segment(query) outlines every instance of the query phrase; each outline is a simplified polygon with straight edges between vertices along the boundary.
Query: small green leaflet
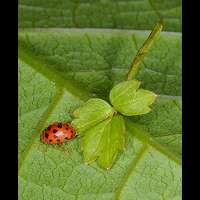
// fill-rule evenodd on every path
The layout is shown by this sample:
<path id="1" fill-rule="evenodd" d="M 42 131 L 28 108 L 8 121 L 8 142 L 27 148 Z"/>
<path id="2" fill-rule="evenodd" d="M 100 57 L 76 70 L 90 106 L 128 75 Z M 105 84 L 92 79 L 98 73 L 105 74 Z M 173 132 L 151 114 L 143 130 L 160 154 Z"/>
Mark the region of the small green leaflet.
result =
<path id="1" fill-rule="evenodd" d="M 102 139 L 102 152 L 97 160 L 98 165 L 104 168 L 109 169 L 111 168 L 119 151 L 124 149 L 125 141 L 125 125 L 123 116 L 119 115 L 115 115 L 107 126 L 107 131 L 104 132 L 104 136 Z"/>
<path id="2" fill-rule="evenodd" d="M 125 141 L 125 125 L 124 120 L 122 115 L 128 116 L 145 114 L 151 111 L 149 106 L 155 101 L 156 95 L 148 90 L 140 89 L 139 90 L 140 82 L 136 80 L 129 80 L 120 83 L 113 87 L 113 88 L 110 92 L 110 100 L 113 106 L 113 107 L 105 101 L 101 99 L 95 98 L 90 99 L 78 109 L 74 111 L 74 116 L 75 118 L 72 122 L 72 124 L 75 128 L 78 135 L 82 135 L 81 147 L 86 164 L 89 164 L 97 159 L 97 164 L 103 168 L 110 169 L 112 166 L 119 151 L 124 149 Z"/>
<path id="3" fill-rule="evenodd" d="M 122 114 L 126 116 L 140 115 L 145 114 L 151 111 L 151 108 L 149 107 L 154 101 L 156 97 L 156 96 L 153 92 L 146 90 L 142 89 L 138 89 L 140 85 L 140 82 L 136 80 L 129 80 L 120 83 L 113 87 L 110 93 L 110 100 L 115 109 L 116 110 Z"/>
<path id="4" fill-rule="evenodd" d="M 85 162 L 88 164 L 97 159 L 97 163 L 102 167 L 108 169 L 110 169 L 117 155 L 118 151 L 123 149 L 124 147 L 124 142 L 125 136 L 124 138 L 125 131 L 124 118 L 120 115 L 116 115 L 111 118 L 107 119 L 96 126 L 86 131 L 82 141 L 83 154 Z"/>
<path id="5" fill-rule="evenodd" d="M 108 118 L 112 116 L 115 111 L 114 110 L 107 102 L 101 99 L 95 98 L 91 98 L 82 106 L 75 110 L 73 114 L 76 119 L 72 121 L 72 124 L 76 130 L 77 134 L 80 134 L 87 130 L 89 128 Z"/>

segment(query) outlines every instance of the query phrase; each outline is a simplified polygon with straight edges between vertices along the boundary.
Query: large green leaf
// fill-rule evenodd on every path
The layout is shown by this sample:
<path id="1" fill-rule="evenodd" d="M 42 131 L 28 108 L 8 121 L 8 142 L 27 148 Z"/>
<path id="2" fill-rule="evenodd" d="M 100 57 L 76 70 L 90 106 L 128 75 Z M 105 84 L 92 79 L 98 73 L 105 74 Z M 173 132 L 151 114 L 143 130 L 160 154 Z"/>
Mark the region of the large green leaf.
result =
<path id="1" fill-rule="evenodd" d="M 181 0 L 47 0 L 43 1 L 39 0 L 20 0 L 19 7 L 19 26 L 22 27 L 36 28 L 41 27 L 45 28 L 54 27 L 65 28 L 70 27 L 89 28 L 108 28 L 145 29 L 151 29 L 154 24 L 161 18 L 162 18 L 165 24 L 164 30 L 173 31 L 180 31 L 181 27 Z"/>
<path id="2" fill-rule="evenodd" d="M 162 34 L 145 58 L 137 78 L 142 81 L 143 88 L 152 90 L 159 95 L 153 107 L 153 111 L 147 115 L 136 117 L 126 118 L 126 133 L 125 150 L 118 157 L 111 170 L 107 171 L 100 168 L 94 163 L 88 166 L 84 164 L 78 138 L 65 144 L 64 149 L 41 144 L 39 140 L 39 132 L 35 128 L 40 130 L 46 127 L 50 122 L 59 120 L 72 121 L 72 112 L 91 97 L 108 99 L 110 87 L 123 80 L 134 54 L 147 35 L 147 33 L 118 33 L 110 32 L 19 32 L 19 39 L 19 198 L 23 200 L 42 199 L 73 199 L 107 199 L 132 199 L 147 200 L 172 199 L 181 200 L 181 99 L 176 96 L 181 95 L 181 54 L 180 50 L 181 42 L 181 34 Z M 37 136 L 32 138 L 33 132 Z"/>

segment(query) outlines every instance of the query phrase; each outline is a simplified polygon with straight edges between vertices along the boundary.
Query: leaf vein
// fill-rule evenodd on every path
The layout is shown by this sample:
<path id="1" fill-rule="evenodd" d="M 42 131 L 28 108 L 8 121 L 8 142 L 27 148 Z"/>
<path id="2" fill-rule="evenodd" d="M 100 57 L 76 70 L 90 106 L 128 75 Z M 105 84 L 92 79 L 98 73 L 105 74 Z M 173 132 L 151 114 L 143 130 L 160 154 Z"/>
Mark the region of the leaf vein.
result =
<path id="1" fill-rule="evenodd" d="M 120 196 L 123 189 L 127 183 L 129 178 L 130 177 L 132 173 L 135 169 L 138 163 L 142 157 L 145 152 L 146 152 L 148 148 L 147 144 L 143 144 L 143 145 L 135 158 L 136 159 L 133 159 L 129 166 L 127 170 L 127 172 L 123 178 L 122 178 L 121 182 L 116 190 L 115 197 L 116 200 L 120 199 Z"/>
<path id="2" fill-rule="evenodd" d="M 42 128 L 45 124 L 48 118 L 53 111 L 56 106 L 57 105 L 59 101 L 62 97 L 64 93 L 64 90 L 60 88 L 61 89 L 58 89 L 52 101 L 52 102 L 47 109 L 43 114 L 41 117 L 41 119 L 38 123 L 36 127 L 39 130 L 41 130 Z M 37 139 L 39 138 L 37 137 L 36 136 L 34 141 L 33 139 L 33 142 L 29 144 L 24 151 L 25 152 L 21 154 L 23 155 L 20 155 L 21 158 L 19 160 L 19 173 L 20 173 L 23 163 L 24 159 L 25 160 L 29 153 L 34 143 L 32 143 Z M 38 135 L 39 133 L 39 132 L 38 130 Z"/>

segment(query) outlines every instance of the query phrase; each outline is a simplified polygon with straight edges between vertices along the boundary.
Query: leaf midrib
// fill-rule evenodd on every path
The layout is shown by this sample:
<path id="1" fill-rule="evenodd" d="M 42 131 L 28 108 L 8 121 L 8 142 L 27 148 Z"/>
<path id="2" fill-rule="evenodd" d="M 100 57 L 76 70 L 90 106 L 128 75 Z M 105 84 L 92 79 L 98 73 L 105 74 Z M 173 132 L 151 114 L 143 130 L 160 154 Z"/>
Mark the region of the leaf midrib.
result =
<path id="1" fill-rule="evenodd" d="M 19 47 L 19 57 L 22 61 L 26 63 L 36 71 L 44 76 L 49 80 L 52 81 L 52 78 L 58 88 L 60 88 L 67 89 L 65 90 L 75 98 L 80 101 L 81 100 L 85 101 L 89 99 L 89 98 L 93 96 L 88 92 L 82 88 L 78 88 L 73 85 L 73 81 L 70 80 L 70 81 L 63 78 L 55 73 L 54 73 L 46 67 L 44 67 L 44 65 L 46 66 L 46 64 L 43 63 L 35 60 L 20 47 L 20 44 Z M 57 81 L 58 80 L 60 81 Z"/>
<path id="2" fill-rule="evenodd" d="M 38 130 L 40 130 L 41 130 L 45 123 L 47 122 L 48 118 L 51 114 L 58 103 L 59 101 L 62 97 L 64 93 L 64 91 L 61 87 L 61 89 L 57 89 L 57 91 L 54 97 L 53 96 L 52 102 L 48 107 L 46 111 L 42 114 L 41 119 L 41 121 L 40 119 L 36 126 Z M 36 140 L 38 140 L 38 137 L 35 137 L 32 141 L 33 142 L 28 145 L 27 146 L 24 151 L 24 154 L 20 155 L 18 171 L 20 173 L 21 168 L 23 164 L 24 159 L 25 160 L 29 153 L 31 148 Z M 38 134 L 36 134 L 36 136 L 40 135 L 39 134 L 39 131 L 38 131 L 37 130 Z"/>
<path id="3" fill-rule="evenodd" d="M 148 34 L 152 31 L 150 30 L 146 30 L 128 29 L 120 29 L 102 28 L 41 28 L 37 27 L 39 28 L 19 28 L 18 31 L 21 32 L 55 32 L 71 32 L 84 33 L 91 32 L 98 33 L 96 32 L 111 33 L 123 33 L 132 34 L 136 33 L 141 34 Z M 182 33 L 180 32 L 173 32 L 167 31 L 163 31 L 159 34 L 162 36 L 163 35 L 167 35 L 182 36 Z"/>

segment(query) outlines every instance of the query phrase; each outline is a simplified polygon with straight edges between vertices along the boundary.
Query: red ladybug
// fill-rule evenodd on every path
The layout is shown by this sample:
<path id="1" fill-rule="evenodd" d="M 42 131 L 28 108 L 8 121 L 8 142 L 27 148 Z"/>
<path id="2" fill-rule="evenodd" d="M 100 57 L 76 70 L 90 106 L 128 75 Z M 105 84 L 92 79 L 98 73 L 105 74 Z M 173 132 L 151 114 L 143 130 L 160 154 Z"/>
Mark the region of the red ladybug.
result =
<path id="1" fill-rule="evenodd" d="M 64 139 L 69 140 L 73 139 L 76 135 L 75 131 L 72 126 L 68 123 L 63 123 L 55 122 L 51 124 L 41 133 L 40 137 L 40 141 L 47 144 L 59 144 L 63 143 Z"/>

